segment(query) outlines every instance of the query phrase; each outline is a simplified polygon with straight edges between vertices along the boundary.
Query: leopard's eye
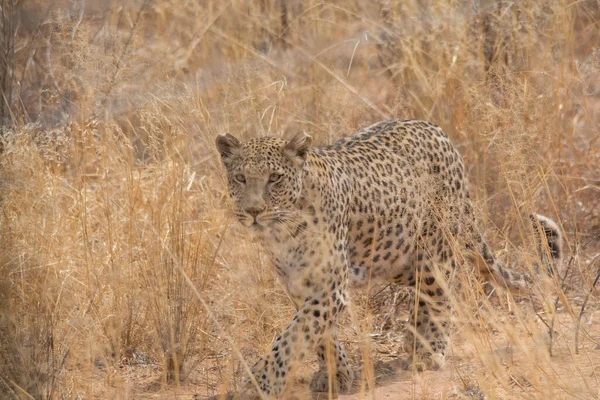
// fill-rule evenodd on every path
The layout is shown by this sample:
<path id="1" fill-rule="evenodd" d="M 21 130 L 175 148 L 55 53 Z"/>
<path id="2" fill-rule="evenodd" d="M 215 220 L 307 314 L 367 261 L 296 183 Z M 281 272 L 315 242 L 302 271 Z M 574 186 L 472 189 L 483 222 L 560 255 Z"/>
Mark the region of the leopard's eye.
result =
<path id="1" fill-rule="evenodd" d="M 272 173 L 269 177 L 269 183 L 276 183 L 280 181 L 284 175 L 276 173 Z"/>
<path id="2" fill-rule="evenodd" d="M 236 174 L 234 177 L 235 180 L 240 183 L 246 183 L 246 180 L 244 175 L 242 174 Z"/>

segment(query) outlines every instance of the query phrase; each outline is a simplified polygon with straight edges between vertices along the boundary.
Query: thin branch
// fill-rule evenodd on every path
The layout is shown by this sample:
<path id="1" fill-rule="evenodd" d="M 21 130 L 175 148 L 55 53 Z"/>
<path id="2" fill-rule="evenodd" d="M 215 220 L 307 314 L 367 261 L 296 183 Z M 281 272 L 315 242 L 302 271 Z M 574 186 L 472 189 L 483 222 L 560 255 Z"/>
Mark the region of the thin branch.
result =
<path id="1" fill-rule="evenodd" d="M 71 35 L 71 40 L 73 40 L 81 23 L 83 19 L 85 7 L 85 0 L 81 0 L 80 5 L 79 13 L 77 22 L 73 28 Z"/>
<path id="2" fill-rule="evenodd" d="M 104 108 L 109 97 L 116 84 L 118 74 L 121 70 L 123 61 L 128 52 L 131 43 L 135 32 L 138 26 L 143 12 L 148 5 L 151 0 L 144 0 L 136 16 L 136 18 L 131 28 L 129 36 L 126 41 L 123 49 L 119 57 L 117 58 L 115 68 L 112 75 L 103 99 L 100 102 L 100 109 Z M 94 118 L 97 118 L 98 114 L 100 110 L 97 110 L 94 114 Z"/>
<path id="3" fill-rule="evenodd" d="M 6 12 L 5 14 L 6 7 L 5 0 L 2 0 L 1 6 L 1 14 L 2 34 L 3 51 L 2 52 L 2 65 L 0 65 L 0 88 L 3 98 L 0 102 L 0 126 L 3 126 L 5 113 L 5 109 L 10 107 L 9 101 L 5 95 L 7 91 L 8 84 L 7 80 L 9 75 L 8 71 L 9 67 L 8 64 L 9 42 L 9 36 L 7 31 Z"/>
<path id="4" fill-rule="evenodd" d="M 581 325 L 581 319 L 583 315 L 588 301 L 595 287 L 600 279 L 600 264 L 599 264 L 595 278 L 585 298 L 580 310 L 578 324 L 576 325 L 575 336 L 575 354 L 579 354 L 578 344 L 580 327 Z M 600 259 L 600 253 L 590 262 L 590 269 L 596 261 Z"/>
<path id="5" fill-rule="evenodd" d="M 549 336 L 549 341 L 548 348 L 550 356 L 552 356 L 552 351 L 554 327 L 556 319 L 556 313 L 554 313 L 552 317 L 548 332 Z M 567 277 L 568 277 L 571 270 L 575 256 L 571 256 L 568 263 L 563 277 L 561 283 L 560 290 L 564 291 L 565 286 Z M 557 295 L 554 301 L 554 310 L 556 310 L 558 303 L 561 297 Z M 566 304 L 565 303 L 565 308 L 568 308 Z M 576 250 L 576 255 L 578 252 Z"/>

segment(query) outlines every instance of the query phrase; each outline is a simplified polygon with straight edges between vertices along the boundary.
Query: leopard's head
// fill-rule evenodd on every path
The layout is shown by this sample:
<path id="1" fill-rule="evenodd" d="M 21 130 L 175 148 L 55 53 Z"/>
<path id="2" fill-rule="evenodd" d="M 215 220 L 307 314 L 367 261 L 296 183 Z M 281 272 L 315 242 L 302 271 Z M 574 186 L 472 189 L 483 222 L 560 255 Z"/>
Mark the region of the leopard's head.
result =
<path id="1" fill-rule="evenodd" d="M 312 138 L 304 133 L 300 133 L 288 141 L 279 138 L 263 137 L 242 142 L 230 134 L 220 134 L 216 140 L 216 147 L 220 154 L 223 164 L 226 169 L 230 196 L 234 201 L 236 209 L 235 214 L 243 225 L 259 229 L 286 218 L 286 212 L 290 211 L 301 197 L 303 170 L 312 142 Z"/>

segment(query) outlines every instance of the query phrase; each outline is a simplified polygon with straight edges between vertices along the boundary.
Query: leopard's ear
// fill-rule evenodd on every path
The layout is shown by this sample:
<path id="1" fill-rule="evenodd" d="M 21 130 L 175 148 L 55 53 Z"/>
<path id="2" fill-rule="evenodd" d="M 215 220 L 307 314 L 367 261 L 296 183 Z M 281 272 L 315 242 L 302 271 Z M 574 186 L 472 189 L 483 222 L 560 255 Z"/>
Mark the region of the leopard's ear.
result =
<path id="1" fill-rule="evenodd" d="M 216 147 L 220 154 L 223 162 L 226 166 L 238 155 L 241 147 L 241 142 L 235 137 L 227 133 L 223 133 L 218 136 L 215 141 Z"/>
<path id="2" fill-rule="evenodd" d="M 312 144 L 312 137 L 304 132 L 299 132 L 290 140 L 286 144 L 283 149 L 284 154 L 292 161 L 299 164 L 303 164 L 306 159 L 309 150 Z"/>

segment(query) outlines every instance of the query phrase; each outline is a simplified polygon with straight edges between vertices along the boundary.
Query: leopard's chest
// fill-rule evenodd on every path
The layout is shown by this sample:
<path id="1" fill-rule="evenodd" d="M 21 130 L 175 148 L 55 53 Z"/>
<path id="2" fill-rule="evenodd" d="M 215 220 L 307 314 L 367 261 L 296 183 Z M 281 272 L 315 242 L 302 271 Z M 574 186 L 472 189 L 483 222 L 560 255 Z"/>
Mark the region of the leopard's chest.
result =
<path id="1" fill-rule="evenodd" d="M 305 259 L 306 247 L 306 239 L 305 232 L 295 232 L 291 229 L 298 224 L 296 223 L 292 226 L 289 224 L 278 224 L 266 229 L 259 234 L 259 239 L 270 260 L 279 276 L 284 282 L 288 280 L 299 270 L 305 268 L 307 263 Z"/>
<path id="2" fill-rule="evenodd" d="M 266 252 L 281 281 L 285 286 L 289 295 L 298 306 L 304 301 L 307 288 L 322 286 L 324 281 L 324 268 L 332 264 L 328 262 L 331 252 L 331 243 L 322 239 L 323 235 L 314 230 L 318 228 L 313 225 L 294 234 L 289 233 L 291 226 L 277 226 L 271 229 L 262 231 L 259 237 Z"/>

